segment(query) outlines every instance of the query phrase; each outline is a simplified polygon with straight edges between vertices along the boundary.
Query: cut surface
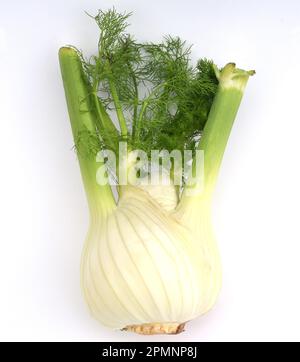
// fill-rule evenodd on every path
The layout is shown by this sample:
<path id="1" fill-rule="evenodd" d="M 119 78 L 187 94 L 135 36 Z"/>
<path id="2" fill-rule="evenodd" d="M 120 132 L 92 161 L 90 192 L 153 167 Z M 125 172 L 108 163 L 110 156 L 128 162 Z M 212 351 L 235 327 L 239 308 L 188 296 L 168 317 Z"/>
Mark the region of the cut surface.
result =
<path id="1" fill-rule="evenodd" d="M 147 324 L 135 325 L 129 325 L 122 329 L 123 331 L 127 331 L 145 335 L 164 334 L 178 334 L 184 331 L 185 323 L 179 324 L 181 323 L 145 323 Z"/>

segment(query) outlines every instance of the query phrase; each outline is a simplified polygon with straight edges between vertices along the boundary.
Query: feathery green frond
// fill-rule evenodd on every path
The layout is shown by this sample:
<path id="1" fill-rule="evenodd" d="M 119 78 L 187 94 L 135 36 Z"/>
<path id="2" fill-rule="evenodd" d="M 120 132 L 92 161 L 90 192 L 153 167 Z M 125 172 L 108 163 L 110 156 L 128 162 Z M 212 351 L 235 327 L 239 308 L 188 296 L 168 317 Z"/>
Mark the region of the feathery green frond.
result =
<path id="1" fill-rule="evenodd" d="M 189 149 L 193 150 L 204 126 L 218 85 L 212 62 L 206 59 L 201 59 L 194 67 L 191 61 L 191 47 L 178 37 L 166 36 L 161 43 L 139 43 L 127 32 L 129 13 L 120 14 L 114 9 L 106 11 L 100 11 L 94 18 L 99 28 L 98 52 L 87 60 L 82 57 L 84 69 L 92 90 L 93 106 L 96 116 L 96 128 L 103 148 L 113 149 L 117 153 L 117 144 L 122 139 L 127 141 L 131 149 L 141 149 L 149 153 L 152 149 L 182 150 Z"/>

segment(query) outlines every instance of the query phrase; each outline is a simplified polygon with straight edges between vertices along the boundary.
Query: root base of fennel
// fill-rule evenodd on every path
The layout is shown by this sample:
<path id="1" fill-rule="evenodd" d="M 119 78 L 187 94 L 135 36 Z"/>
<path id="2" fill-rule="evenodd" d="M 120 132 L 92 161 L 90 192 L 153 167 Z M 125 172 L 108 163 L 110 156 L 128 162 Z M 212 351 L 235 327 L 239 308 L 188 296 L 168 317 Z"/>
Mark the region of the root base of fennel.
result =
<path id="1" fill-rule="evenodd" d="M 122 329 L 122 331 L 127 331 L 145 335 L 164 334 L 178 334 L 184 331 L 185 323 L 145 323 L 147 324 L 135 325 L 129 325 Z"/>

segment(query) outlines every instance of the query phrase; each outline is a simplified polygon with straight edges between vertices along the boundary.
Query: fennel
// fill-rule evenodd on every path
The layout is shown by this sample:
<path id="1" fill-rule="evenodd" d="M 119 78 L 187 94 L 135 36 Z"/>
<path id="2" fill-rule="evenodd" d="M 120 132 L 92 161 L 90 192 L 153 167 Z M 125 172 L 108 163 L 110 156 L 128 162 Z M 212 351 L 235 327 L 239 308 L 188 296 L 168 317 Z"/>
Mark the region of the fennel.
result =
<path id="1" fill-rule="evenodd" d="M 227 141 L 249 77 L 255 72 L 240 70 L 231 62 L 220 70 L 208 59 L 201 59 L 194 68 L 190 60 L 190 49 L 179 38 L 167 37 L 159 44 L 141 44 L 125 32 L 129 14 L 119 14 L 114 9 L 104 12 L 100 11 L 95 18 L 100 30 L 100 37 L 97 54 L 87 61 L 77 49 L 65 46 L 59 50 L 59 59 L 74 139 L 90 211 L 90 225 L 83 252 L 81 267 L 81 283 L 85 298 L 93 315 L 106 326 L 145 334 L 182 332 L 185 322 L 207 312 L 215 303 L 221 284 L 221 273 L 220 260 L 212 228 L 210 215 L 211 199 Z M 173 166 L 170 176 L 171 182 L 166 186 L 145 186 L 119 185 L 117 202 L 113 195 L 111 185 L 99 182 L 96 176 L 99 167 L 105 165 L 105 159 L 99 160 L 96 156 L 99 150 L 109 150 L 114 152 L 119 162 L 122 156 L 118 151 L 119 142 L 126 142 L 130 151 L 140 149 L 149 155 L 152 150 L 192 150 L 194 156 L 197 150 L 204 151 L 204 186 L 201 192 L 191 193 L 191 189 L 197 189 L 199 184 L 189 186 L 183 174 L 183 190 L 172 182 L 178 170 Z M 193 168 L 198 168 L 194 157 Z"/>

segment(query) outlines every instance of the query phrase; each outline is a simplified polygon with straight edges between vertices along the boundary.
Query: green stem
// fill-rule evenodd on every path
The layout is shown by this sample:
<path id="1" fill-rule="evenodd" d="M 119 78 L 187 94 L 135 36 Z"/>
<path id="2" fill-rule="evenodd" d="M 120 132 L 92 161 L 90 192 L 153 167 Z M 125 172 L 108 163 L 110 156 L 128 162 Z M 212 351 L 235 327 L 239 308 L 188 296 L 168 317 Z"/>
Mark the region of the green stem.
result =
<path id="1" fill-rule="evenodd" d="M 216 74 L 218 78 L 219 82 L 217 93 L 215 97 L 197 149 L 204 151 L 204 187 L 201 193 L 201 198 L 210 199 L 217 179 L 223 156 L 233 123 L 240 105 L 246 84 L 250 75 L 254 74 L 254 71 L 246 71 L 236 68 L 234 63 L 229 63 L 220 72 L 216 69 Z M 194 171 L 196 166 L 194 161 L 193 165 Z M 187 196 L 184 193 L 183 199 Z M 193 187 L 198 186 L 193 184 Z"/>
<path id="2" fill-rule="evenodd" d="M 96 116 L 93 110 L 91 97 L 92 91 L 91 87 L 86 78 L 82 66 L 81 61 L 76 50 L 68 47 L 64 47 L 59 50 L 59 59 L 69 114 L 74 140 L 77 141 L 82 132 L 89 131 L 92 135 L 96 135 Z M 102 164 L 96 161 L 96 155 L 89 155 L 78 153 L 78 157 L 82 176 L 88 201 L 91 214 L 94 215 L 97 211 L 102 213 L 107 212 L 114 207 L 115 203 L 109 184 L 103 185 L 99 185 L 96 178 L 97 171 Z"/>
<path id="3" fill-rule="evenodd" d="M 112 97 L 115 105 L 117 116 L 119 123 L 121 131 L 121 134 L 124 139 L 128 138 L 127 137 L 128 132 L 125 118 L 123 112 L 120 100 L 119 99 L 118 93 L 113 79 L 113 74 L 110 66 L 108 62 L 107 64 L 107 68 L 109 72 L 110 76 L 109 77 L 109 85 Z"/>
<path id="4" fill-rule="evenodd" d="M 142 106 L 134 128 L 135 131 L 133 137 L 134 135 L 134 140 L 138 140 L 139 138 L 140 130 L 144 113 L 147 107 L 150 100 L 148 97 L 147 99 L 142 102 Z"/>
<path id="5" fill-rule="evenodd" d="M 132 134 L 132 140 L 136 139 L 135 138 L 136 127 L 138 110 L 138 105 L 139 99 L 138 88 L 135 76 L 133 72 L 132 73 L 132 77 L 134 86 L 135 94 L 133 110 L 133 117 Z"/>
<path id="6" fill-rule="evenodd" d="M 167 82 L 164 82 L 152 90 L 150 94 L 143 100 L 141 109 L 135 125 L 134 141 L 139 139 L 139 135 L 144 114 L 149 104 L 151 99 L 156 93 L 159 90 L 163 87 L 166 86 Z"/>
<path id="7" fill-rule="evenodd" d="M 93 90 L 92 95 L 94 102 L 96 110 L 97 116 L 97 120 L 96 124 L 99 132 L 105 143 L 108 147 L 117 152 L 117 146 L 116 144 L 119 138 L 119 133 L 108 114 L 107 113 L 105 108 L 97 95 L 99 82 L 97 80 L 93 86 Z"/>

